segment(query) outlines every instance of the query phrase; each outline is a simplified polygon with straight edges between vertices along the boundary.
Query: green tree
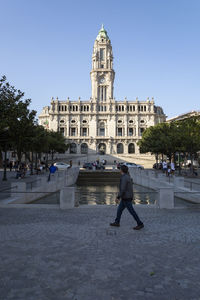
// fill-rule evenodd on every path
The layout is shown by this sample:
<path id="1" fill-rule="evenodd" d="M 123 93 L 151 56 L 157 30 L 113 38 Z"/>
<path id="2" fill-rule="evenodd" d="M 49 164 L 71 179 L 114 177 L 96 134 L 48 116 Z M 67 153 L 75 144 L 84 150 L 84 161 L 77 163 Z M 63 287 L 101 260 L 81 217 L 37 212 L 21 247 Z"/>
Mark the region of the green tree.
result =
<path id="1" fill-rule="evenodd" d="M 143 134 L 141 139 L 138 143 L 138 144 L 140 148 L 140 152 L 145 153 L 149 152 L 156 155 L 160 154 L 169 156 L 170 160 L 174 155 L 176 151 L 180 151 L 181 150 L 181 146 L 182 134 L 180 126 L 176 123 L 175 122 L 173 123 L 160 123 L 154 126 L 152 126 L 146 129 Z"/>
<path id="2" fill-rule="evenodd" d="M 60 153 L 64 153 L 68 148 L 68 146 L 70 145 L 66 144 L 64 136 L 59 132 L 49 131 L 48 134 L 48 138 L 47 136 L 48 142 L 48 151 L 51 155 L 51 159 L 53 163 L 54 155 L 56 152 Z"/>
<path id="3" fill-rule="evenodd" d="M 200 149 L 200 117 L 198 116 L 194 116 L 196 117 L 192 117 L 176 122 L 179 127 L 180 131 L 182 135 L 181 140 L 181 149 L 183 153 L 185 153 L 186 156 L 188 153 L 191 159 L 191 168 L 193 171 L 193 163 L 194 157 L 196 154 Z"/>

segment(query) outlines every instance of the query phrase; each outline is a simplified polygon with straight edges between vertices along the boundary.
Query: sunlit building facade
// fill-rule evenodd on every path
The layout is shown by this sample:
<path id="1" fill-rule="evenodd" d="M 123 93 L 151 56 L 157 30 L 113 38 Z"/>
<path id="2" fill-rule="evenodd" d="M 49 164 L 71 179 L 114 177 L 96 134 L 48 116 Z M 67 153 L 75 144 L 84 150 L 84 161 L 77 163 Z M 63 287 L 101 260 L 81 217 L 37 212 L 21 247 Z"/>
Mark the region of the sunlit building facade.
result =
<path id="1" fill-rule="evenodd" d="M 138 140 L 141 139 L 142 133 L 147 127 L 152 126 L 160 122 L 164 122 L 166 118 L 161 107 L 155 105 L 153 98 L 147 98 L 144 102 L 137 99 L 130 101 L 126 99 L 118 101 L 114 98 L 113 94 L 115 74 L 113 67 L 113 57 L 112 46 L 106 30 L 102 26 L 94 43 L 92 58 L 92 68 L 90 73 L 92 88 L 91 98 L 87 100 L 78 99 L 73 101 L 69 99 L 63 100 L 51 98 L 50 106 L 44 107 L 39 117 L 39 123 L 50 130 L 58 131 L 62 132 L 70 146 L 68 152 L 72 154 L 84 154 L 88 153 L 95 154 L 109 154 L 113 155 L 118 154 L 139 154 L 139 148 L 137 145 Z"/>

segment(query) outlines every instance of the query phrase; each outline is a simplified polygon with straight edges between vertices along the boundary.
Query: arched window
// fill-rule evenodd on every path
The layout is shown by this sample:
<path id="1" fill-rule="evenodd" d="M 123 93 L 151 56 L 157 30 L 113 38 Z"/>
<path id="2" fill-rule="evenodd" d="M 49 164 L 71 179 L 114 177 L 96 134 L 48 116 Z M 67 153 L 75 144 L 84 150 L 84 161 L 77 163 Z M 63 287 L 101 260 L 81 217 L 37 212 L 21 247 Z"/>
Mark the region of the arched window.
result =
<path id="1" fill-rule="evenodd" d="M 76 154 L 77 152 L 77 147 L 75 143 L 71 143 L 70 146 L 70 154 Z"/>
<path id="2" fill-rule="evenodd" d="M 88 145 L 86 143 L 82 143 L 84 144 L 81 144 L 81 154 L 87 154 L 88 152 Z"/>
<path id="3" fill-rule="evenodd" d="M 124 152 L 124 148 L 122 143 L 118 143 L 120 144 L 117 144 L 117 154 L 122 154 Z"/>
<path id="4" fill-rule="evenodd" d="M 128 146 L 128 153 L 131 154 L 135 153 L 135 145 L 132 143 L 131 142 Z"/>

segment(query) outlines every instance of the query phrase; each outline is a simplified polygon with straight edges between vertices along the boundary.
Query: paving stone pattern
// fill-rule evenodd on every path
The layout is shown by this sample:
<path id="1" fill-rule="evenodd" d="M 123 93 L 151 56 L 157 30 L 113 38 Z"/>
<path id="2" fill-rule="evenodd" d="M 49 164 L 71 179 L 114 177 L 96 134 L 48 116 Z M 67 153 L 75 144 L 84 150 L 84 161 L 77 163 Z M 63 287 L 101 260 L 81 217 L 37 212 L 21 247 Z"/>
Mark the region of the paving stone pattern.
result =
<path id="1" fill-rule="evenodd" d="M 0 299 L 5 300 L 152 300 L 200 300 L 200 211 L 192 209 L 160 210 L 145 207 L 136 208 L 146 227 L 140 231 L 133 231 L 132 227 L 135 225 L 130 215 L 125 211 L 122 219 L 120 228 L 112 228 L 107 225 L 115 218 L 116 206 L 97 206 L 95 207 L 80 207 L 69 210 L 28 208 L 0 208 L 0 253 L 1 257 L 0 280 Z"/>

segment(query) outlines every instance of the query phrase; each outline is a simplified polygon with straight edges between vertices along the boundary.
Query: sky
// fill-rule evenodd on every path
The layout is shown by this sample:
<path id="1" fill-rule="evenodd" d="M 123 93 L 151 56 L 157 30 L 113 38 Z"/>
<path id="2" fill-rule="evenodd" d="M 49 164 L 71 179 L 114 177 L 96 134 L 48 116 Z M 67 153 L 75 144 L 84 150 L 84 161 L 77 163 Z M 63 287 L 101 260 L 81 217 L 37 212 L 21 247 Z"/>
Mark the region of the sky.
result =
<path id="1" fill-rule="evenodd" d="M 43 106 L 49 105 L 52 96 L 64 101 L 68 97 L 72 100 L 77 100 L 79 95 L 83 101 L 91 98 L 91 83 L 90 78 L 92 50 L 95 39 L 103 23 L 112 43 L 114 59 L 115 80 L 114 85 L 114 97 L 118 100 L 122 100 L 126 97 L 130 100 L 146 100 L 153 97 L 156 105 L 163 107 L 165 114 L 170 117 L 193 110 L 200 110 L 200 0 L 93 0 L 28 0 L 0 0 L 0 76 L 5 75 L 10 83 L 25 93 L 25 98 L 32 98 L 31 108 L 40 112 Z"/>

